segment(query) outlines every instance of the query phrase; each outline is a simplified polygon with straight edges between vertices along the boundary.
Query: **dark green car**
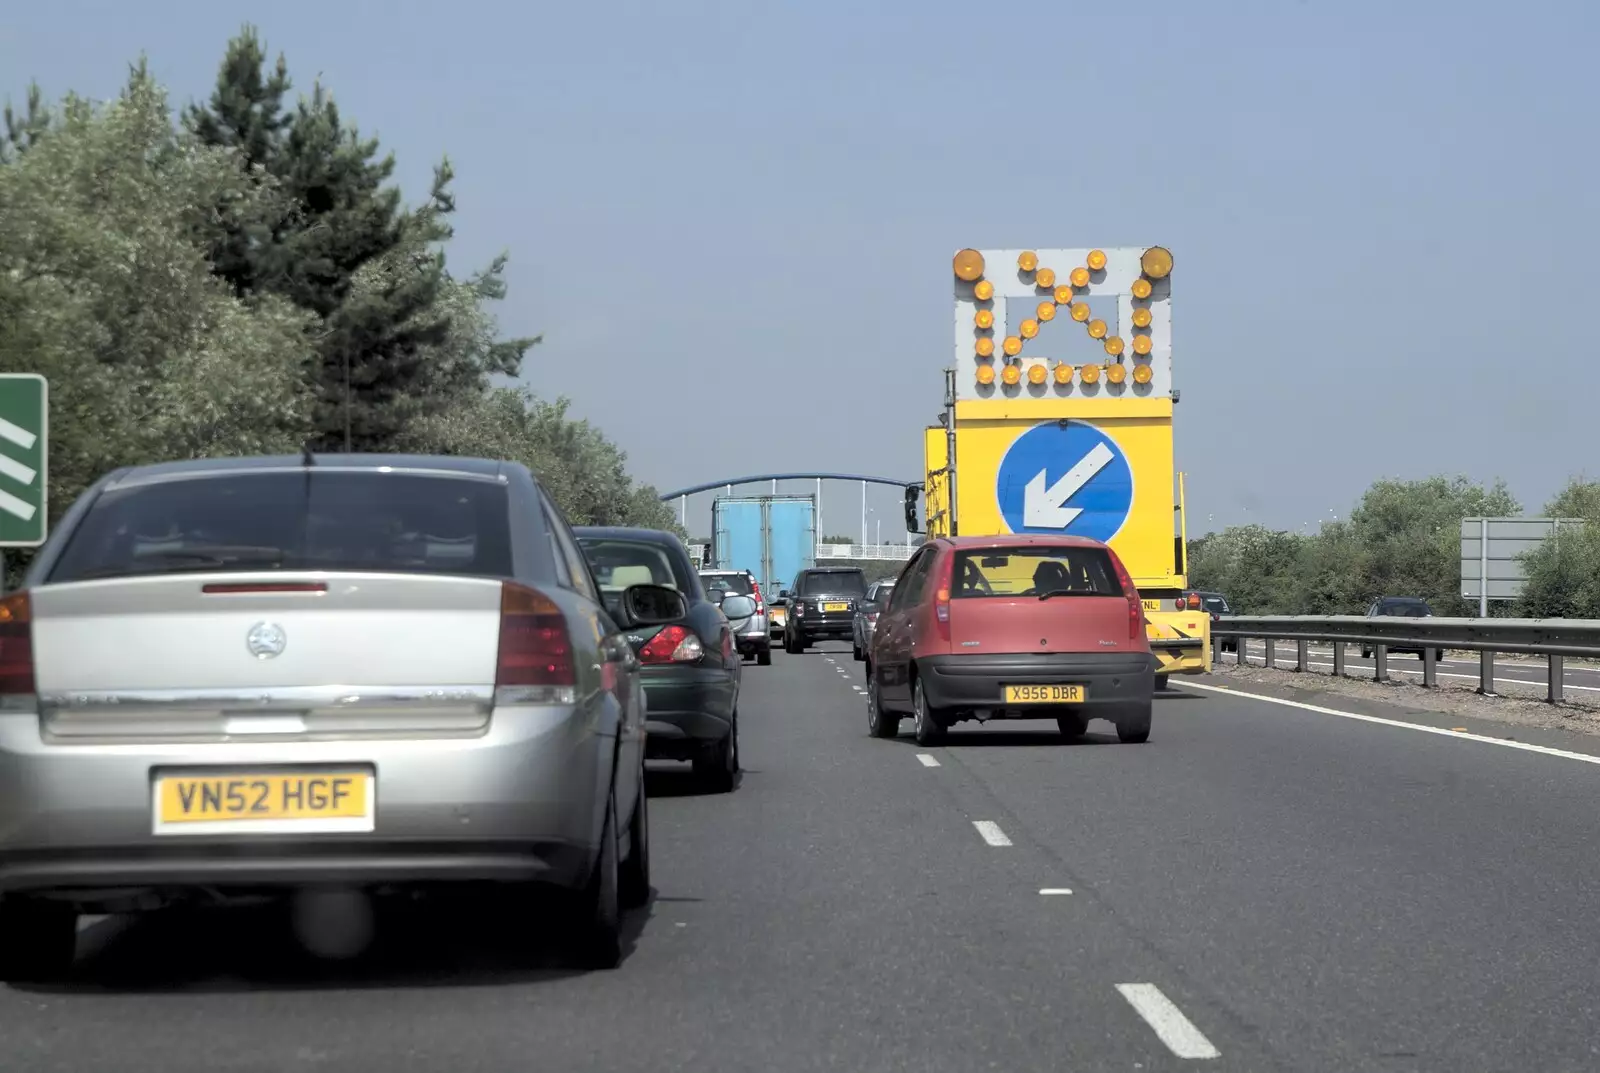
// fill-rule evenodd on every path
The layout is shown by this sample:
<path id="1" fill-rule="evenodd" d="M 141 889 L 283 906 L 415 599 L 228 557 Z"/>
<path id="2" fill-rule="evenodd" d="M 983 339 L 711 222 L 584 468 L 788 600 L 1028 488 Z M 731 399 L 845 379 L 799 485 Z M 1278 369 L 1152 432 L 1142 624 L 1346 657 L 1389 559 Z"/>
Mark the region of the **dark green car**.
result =
<path id="1" fill-rule="evenodd" d="M 646 759 L 692 761 L 695 774 L 721 793 L 734 789 L 739 771 L 738 706 L 743 664 L 727 613 L 708 597 L 683 543 L 675 535 L 662 531 L 621 527 L 577 527 L 573 529 L 608 608 L 617 604 L 627 587 L 646 582 L 675 589 L 685 597 L 686 614 L 676 622 L 627 631 L 626 638 L 641 666 L 641 680 L 647 700 Z M 725 598 L 751 600 L 743 596 Z"/>

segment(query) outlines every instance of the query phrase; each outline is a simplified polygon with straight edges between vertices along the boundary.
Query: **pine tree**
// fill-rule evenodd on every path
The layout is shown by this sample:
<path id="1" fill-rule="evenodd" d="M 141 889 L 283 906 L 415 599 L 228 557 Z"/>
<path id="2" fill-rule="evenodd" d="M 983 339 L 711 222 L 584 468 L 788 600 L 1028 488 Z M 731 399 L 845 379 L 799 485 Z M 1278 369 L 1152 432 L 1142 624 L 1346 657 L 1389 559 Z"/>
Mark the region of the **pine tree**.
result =
<path id="1" fill-rule="evenodd" d="M 286 121 L 282 101 L 291 86 L 284 57 L 280 54 L 270 77 L 263 74 L 266 52 L 254 27 L 247 26 L 229 44 L 208 106 L 191 105 L 184 113 L 185 124 L 205 144 L 235 151 L 242 169 L 265 178 L 278 166 Z M 246 227 L 227 228 L 213 244 L 211 258 L 215 273 L 228 281 L 238 295 L 245 296 L 261 290 L 277 291 L 282 272 L 281 241 L 292 219 L 292 203 L 284 202 L 284 212 L 276 219 Z"/>
<path id="2" fill-rule="evenodd" d="M 475 350 L 467 364 L 436 369 L 442 344 L 451 337 L 453 282 L 440 247 L 452 235 L 448 220 L 455 207 L 449 187 L 453 174 L 447 160 L 439 164 L 428 200 L 417 210 L 408 210 L 392 181 L 395 159 L 343 118 L 332 95 L 320 83 L 289 112 L 282 105 L 291 80 L 281 57 L 271 75 L 264 73 L 266 52 L 254 30 L 248 27 L 228 45 L 211 100 L 188 111 L 186 123 L 203 142 L 235 150 L 241 166 L 277 188 L 290 209 L 266 231 L 233 228 L 216 251 L 217 270 L 243 295 L 275 293 L 318 316 L 316 379 L 316 447 L 326 450 L 386 450 L 428 398 L 442 387 L 482 390 L 492 372 L 516 373 L 526 341 Z M 490 290 L 499 281 L 496 268 L 481 280 Z"/>

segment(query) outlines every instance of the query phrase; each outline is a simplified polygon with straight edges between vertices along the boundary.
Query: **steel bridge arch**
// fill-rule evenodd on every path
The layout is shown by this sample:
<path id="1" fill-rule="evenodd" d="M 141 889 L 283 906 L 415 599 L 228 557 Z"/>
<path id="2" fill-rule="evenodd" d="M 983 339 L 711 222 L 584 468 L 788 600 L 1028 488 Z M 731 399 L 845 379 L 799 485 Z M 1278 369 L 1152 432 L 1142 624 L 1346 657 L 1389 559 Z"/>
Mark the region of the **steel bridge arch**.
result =
<path id="1" fill-rule="evenodd" d="M 909 481 L 877 476 L 854 474 L 822 472 L 799 472 L 764 474 L 723 479 L 659 494 L 659 499 L 664 502 L 730 486 L 755 483 L 794 480 L 837 480 L 904 488 L 921 485 L 922 481 Z"/>

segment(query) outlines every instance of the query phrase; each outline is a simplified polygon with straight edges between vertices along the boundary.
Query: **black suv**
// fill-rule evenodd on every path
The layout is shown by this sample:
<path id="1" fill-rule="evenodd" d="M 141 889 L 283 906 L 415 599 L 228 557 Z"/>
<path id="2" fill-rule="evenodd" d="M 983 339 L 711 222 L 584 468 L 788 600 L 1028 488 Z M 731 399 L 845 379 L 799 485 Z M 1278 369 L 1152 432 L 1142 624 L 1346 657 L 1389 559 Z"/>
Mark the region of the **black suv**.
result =
<path id="1" fill-rule="evenodd" d="M 788 601 L 788 612 L 784 638 L 785 650 L 790 653 L 802 652 L 808 645 L 823 640 L 852 640 L 855 610 L 865 596 L 867 585 L 864 572 L 858 568 L 807 568 L 798 574 L 791 588 L 778 594 Z"/>

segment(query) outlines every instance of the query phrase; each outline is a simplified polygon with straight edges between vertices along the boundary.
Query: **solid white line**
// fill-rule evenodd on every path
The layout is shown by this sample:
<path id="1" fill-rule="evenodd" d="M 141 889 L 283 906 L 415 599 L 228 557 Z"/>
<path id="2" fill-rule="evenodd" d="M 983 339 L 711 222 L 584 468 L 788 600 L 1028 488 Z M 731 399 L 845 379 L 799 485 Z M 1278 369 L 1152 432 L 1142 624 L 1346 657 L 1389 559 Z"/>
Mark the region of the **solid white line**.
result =
<path id="1" fill-rule="evenodd" d="M 1039 891 L 1040 896 L 1071 895 L 1072 893 L 1071 889 L 1065 888 L 1044 888 Z"/>
<path id="2" fill-rule="evenodd" d="M 1117 984 L 1117 989 L 1166 1046 L 1178 1057 L 1188 1059 L 1211 1059 L 1220 1057 L 1220 1053 L 1192 1022 L 1153 983 Z"/>
<path id="3" fill-rule="evenodd" d="M 1183 681 L 1182 687 L 1211 691 L 1228 695 L 1247 697 L 1256 700 L 1359 721 L 1439 735 L 1456 740 L 1470 740 L 1501 747 L 1576 760 L 1591 764 L 1600 764 L 1600 756 L 1591 755 L 1527 743 L 1512 741 L 1465 732 L 1355 713 L 1242 690 Z"/>
<path id="4" fill-rule="evenodd" d="M 920 753 L 916 755 L 919 762 L 925 767 L 934 768 L 941 766 L 939 761 L 933 755 Z"/>
<path id="5" fill-rule="evenodd" d="M 35 434 L 5 419 L 0 419 L 0 437 L 25 450 L 32 449 L 38 438 Z"/>
<path id="6" fill-rule="evenodd" d="M 989 845 L 997 847 L 1008 847 L 1012 845 L 1011 841 L 994 821 L 984 820 L 977 820 L 972 823 L 983 838 Z"/>

